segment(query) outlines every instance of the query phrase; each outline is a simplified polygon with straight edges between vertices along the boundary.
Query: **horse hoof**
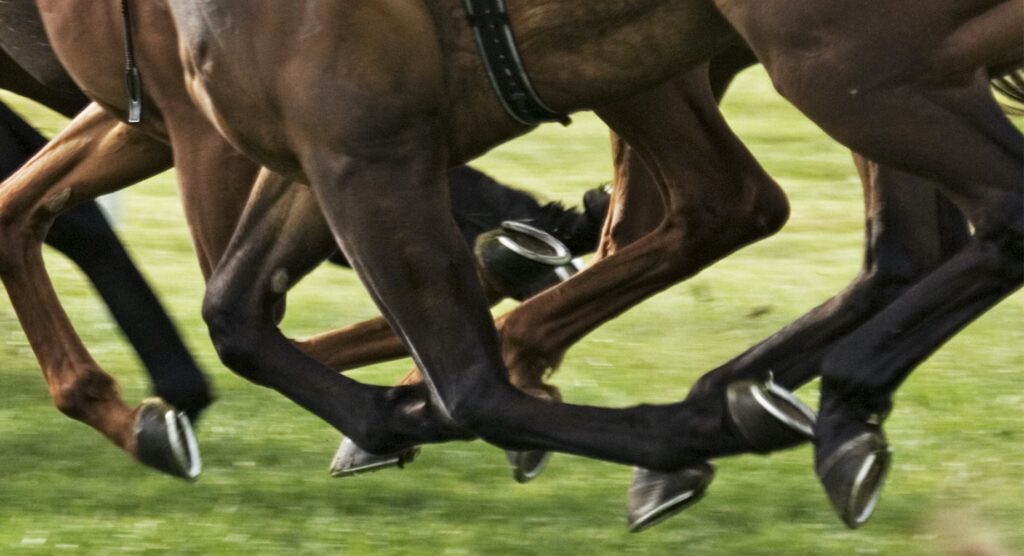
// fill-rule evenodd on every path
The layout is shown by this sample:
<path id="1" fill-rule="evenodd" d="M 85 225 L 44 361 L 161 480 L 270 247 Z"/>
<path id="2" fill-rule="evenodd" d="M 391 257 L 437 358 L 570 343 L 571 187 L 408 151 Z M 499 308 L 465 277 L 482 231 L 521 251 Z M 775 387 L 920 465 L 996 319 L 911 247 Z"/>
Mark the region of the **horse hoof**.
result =
<path id="1" fill-rule="evenodd" d="M 745 380 L 732 383 L 728 386 L 726 394 L 728 412 L 735 429 L 751 446 L 755 452 L 766 453 L 796 446 L 813 439 L 813 429 L 816 417 L 814 412 L 789 391 L 777 385 L 770 378 L 766 381 Z"/>
<path id="2" fill-rule="evenodd" d="M 506 456 L 512 467 L 514 480 L 519 483 L 526 483 L 539 476 L 547 464 L 551 457 L 551 452 L 540 450 L 514 451 L 510 450 L 506 452 Z"/>
<path id="3" fill-rule="evenodd" d="M 497 229 L 481 234 L 477 240 L 474 250 L 478 262 L 489 283 L 493 284 L 503 295 L 522 301 L 542 291 L 567 280 L 582 268 L 583 262 L 573 258 L 571 252 L 561 241 L 545 231 L 522 222 L 506 221 Z"/>
<path id="4" fill-rule="evenodd" d="M 676 472 L 662 472 L 639 468 L 635 469 L 634 478 L 629 490 L 627 520 L 629 532 L 640 532 L 657 524 L 698 502 L 704 495 L 714 476 L 714 469 L 708 462 L 699 464 Z"/>
<path id="5" fill-rule="evenodd" d="M 152 398 L 143 401 L 139 406 L 134 428 L 136 457 L 142 463 L 170 475 L 189 480 L 194 480 L 199 476 L 202 466 L 197 442 L 189 419 L 185 413 L 177 410 L 160 398 Z"/>
<path id="6" fill-rule="evenodd" d="M 540 475 L 551 458 L 552 453 L 544 450 L 528 450 L 522 451 L 506 450 L 506 457 L 513 470 L 513 477 L 516 482 L 522 484 L 529 482 Z M 551 385 L 536 387 L 520 386 L 524 392 L 534 397 L 545 401 L 554 402 L 562 400 L 558 388 Z"/>
<path id="7" fill-rule="evenodd" d="M 847 527 L 855 529 L 867 522 L 874 510 L 880 497 L 884 482 L 891 465 L 892 452 L 881 432 L 870 431 L 861 434 L 844 443 L 830 454 L 821 459 L 821 463 L 817 466 L 817 473 L 834 509 Z"/>
<path id="8" fill-rule="evenodd" d="M 405 464 L 414 461 L 420 450 L 418 446 L 396 453 L 384 455 L 378 455 L 365 451 L 349 439 L 344 438 L 331 464 L 329 471 L 333 477 L 346 477 L 393 467 L 403 468 Z"/>

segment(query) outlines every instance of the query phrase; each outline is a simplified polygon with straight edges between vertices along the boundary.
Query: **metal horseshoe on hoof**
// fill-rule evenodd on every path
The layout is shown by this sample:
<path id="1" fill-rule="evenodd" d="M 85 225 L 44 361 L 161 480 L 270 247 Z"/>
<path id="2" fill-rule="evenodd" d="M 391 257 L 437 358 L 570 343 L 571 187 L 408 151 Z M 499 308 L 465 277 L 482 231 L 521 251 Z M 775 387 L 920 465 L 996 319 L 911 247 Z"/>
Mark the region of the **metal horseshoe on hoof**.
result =
<path id="1" fill-rule="evenodd" d="M 140 462 L 170 475 L 187 480 L 195 480 L 201 474 L 202 464 L 197 441 L 189 419 L 184 413 L 179 411 L 159 398 L 151 398 L 143 401 L 139 407 L 135 425 L 136 457 Z"/>

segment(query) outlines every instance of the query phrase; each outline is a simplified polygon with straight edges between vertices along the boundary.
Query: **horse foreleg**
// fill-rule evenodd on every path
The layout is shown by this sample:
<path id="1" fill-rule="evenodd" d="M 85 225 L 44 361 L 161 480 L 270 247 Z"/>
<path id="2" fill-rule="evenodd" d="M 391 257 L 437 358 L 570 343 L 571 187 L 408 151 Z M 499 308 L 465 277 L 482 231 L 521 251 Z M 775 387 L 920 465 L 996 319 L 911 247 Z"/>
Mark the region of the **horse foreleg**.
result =
<path id="1" fill-rule="evenodd" d="M 593 329 L 646 298 L 694 274 L 732 252 L 779 229 L 788 215 L 788 206 L 782 190 L 768 177 L 723 121 L 707 83 L 706 68 L 700 68 L 671 84 L 598 111 L 608 124 L 637 151 L 654 178 L 652 182 L 633 153 L 624 155 L 618 173 L 627 180 L 617 183 L 618 192 L 606 228 L 600 259 L 565 283 L 524 302 L 501 320 L 504 357 L 518 383 L 538 383 L 544 372 L 558 362 L 564 350 Z M 664 219 L 648 235 L 642 235 L 661 213 Z"/>
<path id="2" fill-rule="evenodd" d="M 270 171 L 264 170 L 222 260 L 210 279 L 203 306 L 203 315 L 210 329 L 211 338 L 223 362 L 234 371 L 252 382 L 276 390 L 337 428 L 374 453 L 399 451 L 424 441 L 466 437 L 436 419 L 430 419 L 427 393 L 422 386 L 389 388 L 364 385 L 342 375 L 306 354 L 284 336 L 277 326 L 284 294 L 291 285 L 325 259 L 335 248 L 333 237 L 325 228 L 315 200 L 306 188 L 295 185 Z"/>
<path id="3" fill-rule="evenodd" d="M 295 341 L 301 350 L 329 367 L 341 371 L 408 356 L 408 352 L 383 318 L 378 317 L 369 320 Z"/>
<path id="4" fill-rule="evenodd" d="M 865 522 L 875 507 L 890 459 L 881 425 L 892 404 L 892 394 L 912 370 L 953 335 L 1024 282 L 1024 138 L 1003 115 L 989 92 L 986 67 L 1005 61 L 999 53 L 1014 43 L 1019 60 L 1019 17 L 1002 17 L 1010 2 L 975 4 L 980 15 L 966 18 L 963 3 L 951 0 L 921 10 L 915 3 L 900 4 L 891 11 L 851 11 L 844 2 L 820 2 L 804 6 L 788 5 L 784 17 L 777 2 L 719 3 L 727 17 L 746 38 L 768 69 L 778 89 L 833 137 L 875 161 L 935 179 L 942 193 L 959 207 L 974 226 L 974 235 L 961 249 L 836 344 L 822 360 L 821 414 L 815 427 L 816 468 L 834 506 L 845 523 L 853 528 Z M 828 33 L 837 51 L 858 53 L 855 57 L 838 57 L 808 42 L 791 40 L 790 29 L 813 22 L 819 33 Z M 980 25 L 988 28 L 979 42 L 954 40 Z"/>
<path id="5" fill-rule="evenodd" d="M 186 414 L 193 421 L 214 401 L 206 378 L 183 342 L 171 319 L 119 240 L 96 202 L 85 202 L 61 214 L 54 220 L 44 242 L 67 256 L 86 274 L 142 362 L 152 381 L 152 392 Z"/>
<path id="6" fill-rule="evenodd" d="M 89 354 L 61 306 L 42 260 L 41 243 L 54 216 L 66 208 L 141 180 L 171 166 L 168 148 L 120 122 L 93 105 L 76 118 L 65 130 L 5 183 L 0 194 L 0 274 L 22 326 L 39 362 L 56 407 L 64 413 L 95 428 L 127 452 L 150 465 L 179 476 L 194 477 L 198 472 L 198 462 L 189 446 L 191 440 L 188 420 L 160 401 L 150 401 L 132 410 L 121 400 L 114 378 L 104 372 Z"/>
<path id="7" fill-rule="evenodd" d="M 745 379 L 762 378 L 770 371 L 775 382 L 786 389 L 794 390 L 818 375 L 825 355 L 845 336 L 866 322 L 965 245 L 969 238 L 967 223 L 960 211 L 937 191 L 934 182 L 877 164 L 855 154 L 855 161 L 864 187 L 866 222 L 866 238 L 863 265 L 857 277 L 843 291 L 737 357 L 703 376 L 690 391 L 691 398 L 706 396 L 721 399 L 728 384 Z"/>

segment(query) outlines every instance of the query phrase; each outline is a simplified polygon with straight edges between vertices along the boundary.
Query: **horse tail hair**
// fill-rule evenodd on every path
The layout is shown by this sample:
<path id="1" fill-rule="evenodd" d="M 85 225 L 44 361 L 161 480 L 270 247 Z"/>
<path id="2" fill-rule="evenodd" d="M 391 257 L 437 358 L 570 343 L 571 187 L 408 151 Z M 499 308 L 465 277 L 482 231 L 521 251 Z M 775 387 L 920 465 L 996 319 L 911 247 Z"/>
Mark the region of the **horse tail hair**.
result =
<path id="1" fill-rule="evenodd" d="M 1016 70 L 995 78 L 991 80 L 991 86 L 996 91 L 1004 98 L 1012 102 L 1012 104 L 1004 102 L 1000 103 L 1006 113 L 1015 116 L 1024 116 L 1024 68 L 1019 68 Z"/>

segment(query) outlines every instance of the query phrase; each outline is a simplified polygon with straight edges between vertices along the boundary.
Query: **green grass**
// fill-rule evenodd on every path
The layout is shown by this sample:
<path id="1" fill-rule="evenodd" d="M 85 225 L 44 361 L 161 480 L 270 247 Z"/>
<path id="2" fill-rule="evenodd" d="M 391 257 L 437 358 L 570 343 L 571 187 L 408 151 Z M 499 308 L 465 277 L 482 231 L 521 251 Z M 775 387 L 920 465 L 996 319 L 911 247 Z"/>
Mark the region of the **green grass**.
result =
<path id="1" fill-rule="evenodd" d="M 195 485 L 172 480 L 138 466 L 89 429 L 54 411 L 33 357 L 7 303 L 0 310 L 0 553 L 389 554 L 933 554 L 954 550 L 957 539 L 972 538 L 1024 554 L 1024 399 L 1020 383 L 1024 360 L 1024 295 L 1012 296 L 949 343 L 917 371 L 902 388 L 887 430 L 897 453 L 890 482 L 872 523 L 857 532 L 846 531 L 831 511 L 812 471 L 809 447 L 768 457 L 741 457 L 720 461 L 718 478 L 703 503 L 649 532 L 631 536 L 624 529 L 624 500 L 630 469 L 558 454 L 543 477 L 525 487 L 513 483 L 501 452 L 478 442 L 431 446 L 406 470 L 341 480 L 329 479 L 325 470 L 339 439 L 338 433 L 281 397 L 236 378 L 217 362 L 199 315 L 202 283 L 174 192 L 173 176 L 167 173 L 129 191 L 123 201 L 122 235 L 216 385 L 219 400 L 199 425 L 206 471 Z M 758 70 L 743 74 L 724 107 L 731 124 L 791 196 L 794 214 L 783 233 L 747 249 L 604 326 L 571 351 L 555 380 L 570 401 L 616 406 L 678 400 L 699 375 L 786 324 L 843 287 L 859 268 L 863 230 L 861 192 L 848 154 L 778 98 Z M 607 132 L 595 118 L 581 114 L 570 129 L 550 126 L 488 154 L 478 165 L 505 181 L 575 205 L 585 190 L 610 178 Z M 48 263 L 69 313 L 98 360 L 121 380 L 127 400 L 137 401 L 147 393 L 142 369 L 80 274 L 58 255 L 47 253 Z M 303 283 L 290 299 L 287 333 L 300 335 L 371 317 L 376 311 L 351 273 L 324 267 Z M 356 373 L 359 378 L 384 383 L 398 379 L 410 364 L 399 362 Z M 61 120 L 19 101 L 13 103 L 49 134 L 60 128 Z M 799 393 L 813 404 L 814 384 Z"/>

